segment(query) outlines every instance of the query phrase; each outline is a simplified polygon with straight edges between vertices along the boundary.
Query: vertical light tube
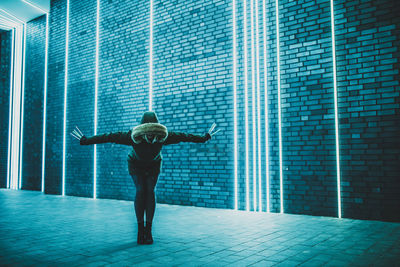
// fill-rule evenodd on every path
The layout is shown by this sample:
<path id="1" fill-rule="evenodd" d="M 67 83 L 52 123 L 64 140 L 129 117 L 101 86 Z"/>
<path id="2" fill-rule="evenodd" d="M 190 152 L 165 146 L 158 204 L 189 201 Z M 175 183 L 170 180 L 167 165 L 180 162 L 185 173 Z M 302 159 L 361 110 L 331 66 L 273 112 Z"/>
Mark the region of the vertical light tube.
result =
<path id="1" fill-rule="evenodd" d="M 334 11 L 333 0 L 330 1 L 331 15 L 332 47 L 333 69 L 334 96 L 335 118 L 335 130 L 336 152 L 337 174 L 337 186 L 338 208 L 338 218 L 342 218 L 341 205 L 341 183 L 340 162 L 340 158 L 339 135 L 339 128 L 338 107 L 337 84 L 336 61 L 336 57 L 335 34 Z"/>
<path id="2" fill-rule="evenodd" d="M 256 162 L 257 164 L 256 151 L 256 125 L 255 112 L 256 114 L 255 105 L 255 101 L 256 95 L 255 97 L 256 86 L 255 79 L 256 81 L 255 74 L 255 60 L 254 49 L 255 51 L 254 44 L 254 5 L 253 0 L 251 0 L 251 61 L 252 83 L 252 126 L 253 124 L 252 130 L 253 152 L 252 150 L 253 158 L 253 210 L 256 211 L 257 207 L 257 180 L 256 182 L 257 174 L 257 167 Z"/>
<path id="3" fill-rule="evenodd" d="M 96 21 L 96 42 L 95 63 L 95 98 L 94 119 L 94 135 L 97 135 L 97 127 L 98 121 L 97 114 L 98 108 L 97 110 L 98 100 L 98 90 L 99 68 L 99 24 L 100 4 L 100 0 L 97 0 Z M 94 148 L 94 161 L 93 192 L 93 198 L 96 199 L 97 197 L 97 147 L 95 143 Z"/>
<path id="4" fill-rule="evenodd" d="M 22 171 L 23 149 L 23 141 L 24 119 L 24 98 L 25 76 L 25 72 L 26 44 L 26 23 L 24 23 L 22 27 L 23 33 L 22 62 L 21 90 L 21 95 L 20 116 L 20 134 L 19 143 L 20 141 L 19 147 L 20 145 L 19 154 L 19 162 L 18 166 L 19 170 L 19 180 L 18 189 L 21 189 L 22 183 Z"/>
<path id="5" fill-rule="evenodd" d="M 149 58 L 149 110 L 152 110 L 153 94 L 153 0 L 150 0 L 150 34 L 149 55 L 150 53 Z"/>
<path id="6" fill-rule="evenodd" d="M 66 43 L 65 62 L 65 66 L 64 87 L 64 114 L 63 135 L 63 153 L 62 174 L 62 196 L 66 195 L 65 194 L 65 169 L 66 161 L 65 157 L 66 151 L 66 124 L 67 100 L 68 78 L 68 63 L 69 41 L 69 14 L 70 2 L 71 1 L 67 0 L 66 29 Z"/>
<path id="7" fill-rule="evenodd" d="M 249 211 L 250 207 L 249 206 L 250 202 L 249 195 L 249 160 L 248 155 L 249 157 L 248 132 L 248 67 L 247 60 L 248 62 L 247 53 L 247 2 L 248 1 L 244 0 L 244 5 L 243 9 L 244 17 L 244 26 L 243 24 L 244 30 L 244 76 L 245 106 L 245 143 L 246 141 L 245 147 L 246 169 L 246 211 Z"/>
<path id="8" fill-rule="evenodd" d="M 49 29 L 49 13 L 46 13 L 46 31 L 45 52 L 45 59 L 44 80 L 44 100 L 43 105 L 44 103 L 43 118 L 43 131 L 42 152 L 42 176 L 41 191 L 44 192 L 45 188 L 45 182 L 44 184 L 45 174 L 45 157 L 46 137 L 46 124 L 47 104 L 47 74 L 48 54 L 48 49 Z"/>
<path id="9" fill-rule="evenodd" d="M 258 152 L 258 179 L 259 187 L 258 191 L 259 195 L 259 212 L 263 211 L 262 210 L 262 194 L 261 171 L 261 136 L 261 122 L 260 115 L 261 117 L 260 96 L 260 64 L 259 41 L 259 19 L 258 12 L 259 4 L 258 0 L 255 1 L 256 4 L 255 7 L 256 7 L 255 12 L 256 24 L 256 53 L 257 63 L 256 67 L 257 73 L 257 126 L 258 132 L 257 130 L 258 144 L 257 150 Z"/>
<path id="10" fill-rule="evenodd" d="M 8 140 L 8 154 L 7 175 L 7 188 L 11 188 L 12 183 L 11 178 L 11 172 L 12 174 L 11 167 L 11 155 L 12 151 L 11 147 L 12 143 L 11 144 L 12 136 L 12 127 L 13 119 L 12 115 L 13 99 L 13 92 L 14 68 L 14 64 L 15 36 L 16 31 L 17 30 L 13 29 L 12 30 L 11 36 L 12 34 L 11 53 L 10 84 L 10 90 L 9 111 L 9 119 Z"/>
<path id="11" fill-rule="evenodd" d="M 263 0 L 263 52 L 264 56 L 263 60 L 264 66 L 264 92 L 265 124 L 265 142 L 266 164 L 266 201 L 267 211 L 269 214 L 270 210 L 270 205 L 269 201 L 270 197 L 269 176 L 269 132 L 268 101 L 268 94 L 267 81 L 268 83 L 267 74 L 267 48 L 266 41 L 267 43 L 266 34 L 266 7 L 265 0 Z"/>
<path id="12" fill-rule="evenodd" d="M 237 54 L 236 47 L 236 0 L 232 0 L 232 12 L 233 20 L 232 18 L 233 30 L 233 102 L 234 112 L 233 116 L 234 122 L 234 174 L 234 209 L 237 210 L 238 208 L 238 170 L 237 139 L 237 85 L 237 63 L 236 52 Z"/>
<path id="13" fill-rule="evenodd" d="M 280 179 L 280 213 L 284 213 L 283 202 L 283 173 L 282 152 L 282 136 L 281 109 L 281 93 L 280 72 L 280 47 L 279 26 L 279 0 L 276 0 L 276 18 L 277 50 L 277 71 L 278 93 L 278 116 L 279 138 L 279 157 Z"/>
<path id="14" fill-rule="evenodd" d="M 12 116 L 13 118 L 12 131 L 11 150 L 12 148 L 11 157 L 11 169 L 12 189 L 18 189 L 19 185 L 19 169 L 20 137 L 21 131 L 20 133 L 21 120 L 20 122 L 21 102 L 22 66 L 23 30 L 21 25 L 16 26 L 15 52 L 14 60 L 14 64 L 13 99 Z"/>

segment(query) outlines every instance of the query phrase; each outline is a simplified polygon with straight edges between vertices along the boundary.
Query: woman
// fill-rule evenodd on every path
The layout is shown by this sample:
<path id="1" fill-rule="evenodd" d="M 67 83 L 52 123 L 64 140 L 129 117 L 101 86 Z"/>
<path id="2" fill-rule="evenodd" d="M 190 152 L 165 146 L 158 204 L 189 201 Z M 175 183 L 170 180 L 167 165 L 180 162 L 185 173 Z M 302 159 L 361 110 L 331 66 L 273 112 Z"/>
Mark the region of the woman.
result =
<path id="1" fill-rule="evenodd" d="M 155 112 L 151 111 L 147 111 L 142 115 L 141 124 L 126 132 L 120 132 L 97 135 L 90 137 L 85 137 L 78 128 L 71 133 L 75 138 L 79 140 L 81 145 L 87 145 L 105 143 L 114 143 L 132 146 L 133 148 L 128 157 L 128 164 L 129 174 L 131 175 L 136 188 L 135 204 L 135 211 L 138 225 L 137 244 L 152 244 L 153 240 L 151 231 L 152 227 L 152 222 L 155 210 L 155 194 L 154 190 L 160 173 L 162 160 L 161 150 L 163 145 L 175 144 L 182 142 L 204 143 L 210 139 L 217 131 L 213 132 L 215 126 L 214 122 L 207 134 L 201 136 L 177 132 L 168 132 L 166 127 L 159 123 Z M 144 212 L 146 215 L 146 226 L 144 222 Z"/>

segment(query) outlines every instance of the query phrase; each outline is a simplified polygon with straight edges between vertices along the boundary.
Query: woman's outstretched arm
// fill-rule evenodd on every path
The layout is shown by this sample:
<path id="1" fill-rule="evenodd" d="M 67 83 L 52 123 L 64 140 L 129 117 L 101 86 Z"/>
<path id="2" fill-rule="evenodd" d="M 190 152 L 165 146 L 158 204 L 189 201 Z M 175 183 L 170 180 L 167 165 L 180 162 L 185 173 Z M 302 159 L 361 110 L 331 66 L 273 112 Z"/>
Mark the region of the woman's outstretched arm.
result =
<path id="1" fill-rule="evenodd" d="M 168 133 L 168 137 L 164 142 L 163 144 L 166 145 L 172 144 L 176 144 L 180 142 L 204 143 L 210 139 L 211 139 L 213 135 L 219 132 L 221 130 L 217 130 L 214 132 L 216 124 L 215 122 L 214 122 L 207 133 L 203 135 L 196 135 L 179 132 L 170 132 Z"/>
<path id="2" fill-rule="evenodd" d="M 80 140 L 80 144 L 83 145 L 88 145 L 106 143 L 113 143 L 125 145 L 132 145 L 132 140 L 130 134 L 130 132 L 116 132 L 114 133 L 109 133 L 97 135 L 91 137 L 87 137 L 83 136 Z"/>
<path id="3" fill-rule="evenodd" d="M 211 139 L 211 134 L 207 133 L 203 135 L 197 135 L 180 132 L 168 132 L 168 136 L 166 140 L 164 141 L 163 145 L 177 144 L 181 142 L 183 142 L 204 143 L 210 139 Z"/>
<path id="4" fill-rule="evenodd" d="M 131 132 L 132 131 L 124 132 L 119 132 L 102 134 L 89 137 L 87 137 L 80 131 L 78 127 L 70 134 L 80 141 L 80 145 L 88 145 L 106 143 L 113 143 L 127 145 L 132 145 Z"/>

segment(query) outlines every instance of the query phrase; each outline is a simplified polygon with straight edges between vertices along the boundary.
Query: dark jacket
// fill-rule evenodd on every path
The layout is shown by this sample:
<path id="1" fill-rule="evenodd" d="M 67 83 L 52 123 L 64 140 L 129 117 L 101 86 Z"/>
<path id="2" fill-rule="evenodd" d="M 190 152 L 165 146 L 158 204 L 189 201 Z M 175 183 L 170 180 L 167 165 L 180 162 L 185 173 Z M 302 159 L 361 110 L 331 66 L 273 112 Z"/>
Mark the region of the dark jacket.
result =
<path id="1" fill-rule="evenodd" d="M 130 174 L 135 174 L 148 172 L 154 174 L 159 174 L 161 169 L 162 159 L 161 148 L 165 145 L 176 144 L 183 142 L 204 143 L 212 137 L 207 133 L 203 135 L 196 135 L 180 132 L 168 132 L 167 138 L 161 143 L 157 142 L 152 144 L 146 142 L 136 143 L 132 140 L 132 129 L 127 132 L 119 132 L 96 135 L 91 137 L 83 138 L 80 140 L 81 145 L 87 145 L 105 143 L 113 143 L 132 146 L 132 150 L 128 156 L 128 166 Z M 143 116 L 141 123 L 158 122 L 156 115 L 148 114 L 152 112 L 146 112 Z"/>

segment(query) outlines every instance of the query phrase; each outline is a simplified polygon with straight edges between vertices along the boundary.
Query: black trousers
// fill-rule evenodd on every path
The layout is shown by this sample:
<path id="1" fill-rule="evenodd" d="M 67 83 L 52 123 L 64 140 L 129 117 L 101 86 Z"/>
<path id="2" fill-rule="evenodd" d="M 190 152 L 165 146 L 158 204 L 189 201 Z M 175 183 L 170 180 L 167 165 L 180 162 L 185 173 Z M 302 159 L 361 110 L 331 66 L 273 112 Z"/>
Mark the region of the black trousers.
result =
<path id="1" fill-rule="evenodd" d="M 156 202 L 155 195 L 155 187 L 157 183 L 158 179 L 159 173 L 155 173 L 148 171 L 144 171 L 142 172 L 138 172 L 134 174 L 130 174 L 136 187 L 136 194 L 134 203 L 137 222 L 140 223 L 144 222 L 144 212 L 146 215 L 146 222 L 152 223 L 155 211 Z"/>

